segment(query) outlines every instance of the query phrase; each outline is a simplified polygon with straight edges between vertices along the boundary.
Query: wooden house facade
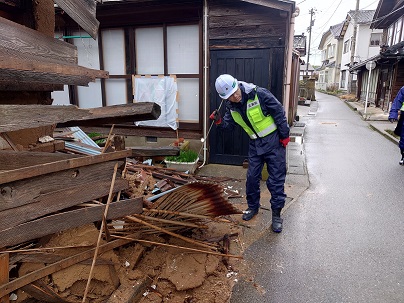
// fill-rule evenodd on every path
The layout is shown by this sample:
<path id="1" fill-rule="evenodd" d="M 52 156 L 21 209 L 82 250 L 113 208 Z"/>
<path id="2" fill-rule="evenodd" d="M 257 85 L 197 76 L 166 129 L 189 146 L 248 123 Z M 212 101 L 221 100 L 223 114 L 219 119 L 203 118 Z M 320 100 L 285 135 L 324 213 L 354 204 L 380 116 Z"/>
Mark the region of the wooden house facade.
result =
<path id="1" fill-rule="evenodd" d="M 87 67 L 95 67 L 109 72 L 109 79 L 98 79 L 87 88 L 71 85 L 53 94 L 54 104 L 74 104 L 80 107 L 106 106 L 137 101 L 140 78 L 174 78 L 176 94 L 176 128 L 163 125 L 135 125 L 131 123 L 115 125 L 115 132 L 126 137 L 128 145 L 167 145 L 179 136 L 191 141 L 191 148 L 204 151 L 202 156 L 205 162 L 228 164 L 241 164 L 247 155 L 247 137 L 240 129 L 229 135 L 224 136 L 216 131 L 214 127 L 209 131 L 210 122 L 208 116 L 221 103 L 214 89 L 214 82 L 217 76 L 223 73 L 232 74 L 238 79 L 268 88 L 284 105 L 291 124 L 296 114 L 299 66 L 299 53 L 292 52 L 293 42 L 293 21 L 295 10 L 295 2 L 287 0 L 208 1 L 198 0 L 133 0 L 129 1 L 105 1 L 97 4 L 97 17 L 100 29 L 96 40 L 90 38 L 61 10 L 56 10 L 56 34 L 63 39 L 72 43 L 78 48 L 79 63 Z M 85 130 L 105 133 L 109 126 L 88 128 Z M 201 138 L 206 138 L 209 132 L 209 136 L 201 145 Z"/>
<path id="2" fill-rule="evenodd" d="M 388 112 L 391 103 L 404 83 L 404 0 L 380 0 L 372 21 L 371 29 L 382 29 L 383 31 L 379 54 L 353 66 L 350 71 L 358 74 L 358 83 L 357 98 L 365 101 L 367 84 L 369 76 L 369 72 L 365 66 L 370 60 L 376 63 L 376 67 L 372 70 L 370 79 L 369 90 L 375 92 L 373 98 L 376 107 L 379 107 Z"/>

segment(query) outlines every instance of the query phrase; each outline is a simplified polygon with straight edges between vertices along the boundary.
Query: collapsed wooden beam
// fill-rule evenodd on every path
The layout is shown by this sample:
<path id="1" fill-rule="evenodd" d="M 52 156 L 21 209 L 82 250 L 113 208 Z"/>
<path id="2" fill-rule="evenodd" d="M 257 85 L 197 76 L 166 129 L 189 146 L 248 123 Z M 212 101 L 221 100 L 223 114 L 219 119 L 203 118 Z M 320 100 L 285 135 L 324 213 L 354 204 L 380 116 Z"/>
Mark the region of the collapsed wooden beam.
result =
<path id="1" fill-rule="evenodd" d="M 25 167 L 13 170 L 5 171 L 0 171 L 0 184 L 26 179 L 46 174 L 80 167 L 93 164 L 126 158 L 131 156 L 132 152 L 131 150 L 125 150 L 123 151 L 119 151 L 92 156 L 86 156 L 72 159 L 62 160 L 57 161 L 33 166 Z"/>
<path id="2" fill-rule="evenodd" d="M 55 3 L 62 9 L 75 21 L 89 34 L 90 34 L 92 38 L 97 39 L 98 32 L 99 22 L 96 18 L 96 1 L 69 0 L 55 0 Z"/>
<path id="3" fill-rule="evenodd" d="M 5 90 L 10 90 L 10 84 L 14 89 L 21 90 L 27 90 L 25 85 L 32 86 L 32 83 L 37 83 L 38 91 L 42 84 L 53 85 L 59 85 L 66 84 L 88 86 L 88 83 L 93 81 L 97 78 L 109 78 L 108 72 L 99 70 L 91 69 L 77 65 L 78 61 L 77 54 L 77 47 L 66 42 L 55 39 L 35 30 L 24 26 L 1 17 L 0 18 L 0 89 L 4 86 Z M 12 85 L 13 82 L 20 84 L 20 86 Z"/>
<path id="4" fill-rule="evenodd" d="M 131 147 L 132 155 L 134 157 L 145 157 L 164 156 L 175 156 L 179 154 L 180 150 L 178 147 Z"/>
<path id="5" fill-rule="evenodd" d="M 0 124 L 0 133 L 32 128 L 49 125 L 58 124 L 59 127 L 63 127 L 87 125 L 97 125 L 127 122 L 132 122 L 150 120 L 156 120 L 160 115 L 161 109 L 158 104 L 151 102 L 138 102 L 140 103 L 124 104 L 98 108 L 82 109 L 75 106 L 36 105 L 0 105 L 0 117 L 2 117 Z"/>
<path id="6" fill-rule="evenodd" d="M 106 205 L 96 205 L 98 206 L 89 207 L 61 213 L 45 217 L 10 228 L 0 232 L 0 247 L 12 246 L 48 235 L 87 224 L 92 222 L 101 221 L 105 210 Z M 136 214 L 142 212 L 143 204 L 143 197 L 119 201 L 110 204 L 107 219 L 109 220 L 124 217 L 128 214 Z"/>
<path id="7" fill-rule="evenodd" d="M 32 202 L 26 204 L 18 207 L 0 211 L 0 231 L 1 231 L 38 218 L 42 216 L 90 201 L 108 195 L 108 188 L 110 181 L 100 180 L 68 188 L 61 189 L 50 193 L 44 193 L 37 197 L 33 197 Z M 125 190 L 129 187 L 128 181 L 123 179 L 117 179 L 114 188 L 114 192 L 117 192 Z"/>

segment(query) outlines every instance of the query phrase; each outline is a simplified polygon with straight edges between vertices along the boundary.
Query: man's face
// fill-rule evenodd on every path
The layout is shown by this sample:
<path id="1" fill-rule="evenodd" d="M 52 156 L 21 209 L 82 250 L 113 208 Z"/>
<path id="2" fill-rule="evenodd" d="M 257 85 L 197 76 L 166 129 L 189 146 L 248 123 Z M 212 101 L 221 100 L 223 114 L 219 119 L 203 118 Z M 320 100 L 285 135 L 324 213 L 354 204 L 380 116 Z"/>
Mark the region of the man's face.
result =
<path id="1" fill-rule="evenodd" d="M 241 91 L 240 88 L 236 88 L 238 89 L 227 99 L 231 102 L 235 103 L 239 103 L 241 101 L 242 97 Z"/>

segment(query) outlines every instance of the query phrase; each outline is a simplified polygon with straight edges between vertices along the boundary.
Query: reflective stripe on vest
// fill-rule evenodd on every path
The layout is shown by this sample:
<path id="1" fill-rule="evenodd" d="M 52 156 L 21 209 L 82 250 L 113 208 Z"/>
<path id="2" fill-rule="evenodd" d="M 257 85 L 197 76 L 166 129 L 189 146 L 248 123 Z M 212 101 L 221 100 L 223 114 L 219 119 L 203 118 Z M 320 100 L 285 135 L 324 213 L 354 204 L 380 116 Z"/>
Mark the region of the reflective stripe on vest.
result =
<path id="1" fill-rule="evenodd" d="M 256 139 L 258 134 L 258 137 L 264 137 L 273 132 L 277 129 L 277 127 L 272 116 L 265 116 L 262 111 L 259 100 L 256 93 L 254 100 L 249 99 L 247 102 L 247 117 L 252 126 L 254 131 L 249 127 L 243 119 L 240 113 L 236 111 L 231 110 L 231 114 L 235 122 L 241 126 L 244 129 L 251 139 Z"/>

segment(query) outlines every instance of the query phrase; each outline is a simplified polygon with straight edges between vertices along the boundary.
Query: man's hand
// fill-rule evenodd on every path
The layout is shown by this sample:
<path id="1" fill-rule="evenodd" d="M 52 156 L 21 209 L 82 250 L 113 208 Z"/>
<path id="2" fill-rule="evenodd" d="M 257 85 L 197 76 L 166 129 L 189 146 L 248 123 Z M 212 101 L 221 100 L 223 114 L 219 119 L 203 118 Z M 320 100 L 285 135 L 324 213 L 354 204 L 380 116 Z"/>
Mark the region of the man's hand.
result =
<path id="1" fill-rule="evenodd" d="M 280 144 L 281 142 L 282 146 L 286 148 L 286 147 L 290 141 L 290 137 L 286 137 L 288 138 L 280 139 Z"/>
<path id="2" fill-rule="evenodd" d="M 217 109 L 212 112 L 212 114 L 208 117 L 212 120 L 214 120 L 216 125 L 217 125 L 221 124 L 222 120 L 220 113 Z"/>
<path id="3" fill-rule="evenodd" d="M 392 123 L 399 121 L 398 120 L 394 118 L 389 118 L 388 120 Z"/>

